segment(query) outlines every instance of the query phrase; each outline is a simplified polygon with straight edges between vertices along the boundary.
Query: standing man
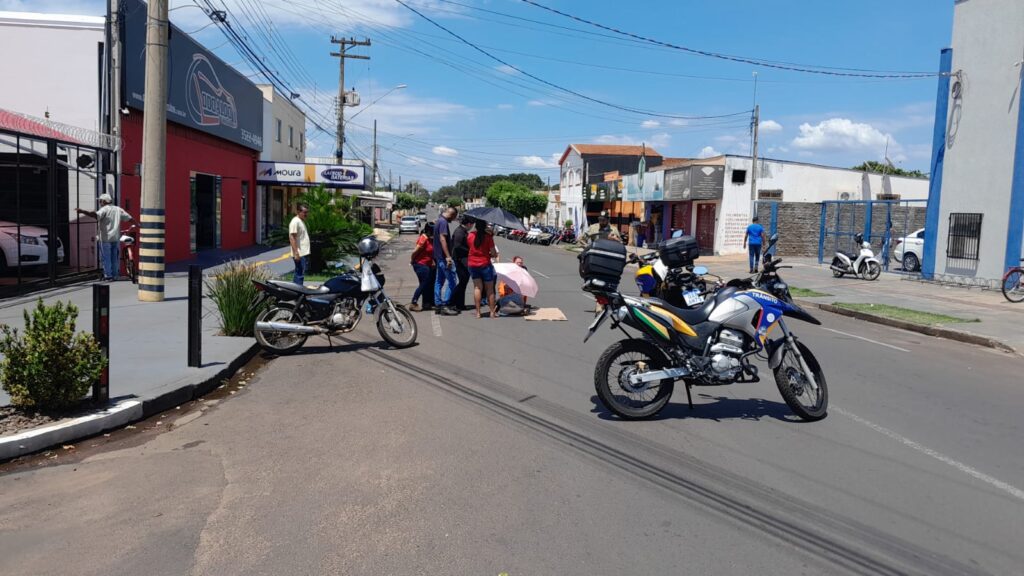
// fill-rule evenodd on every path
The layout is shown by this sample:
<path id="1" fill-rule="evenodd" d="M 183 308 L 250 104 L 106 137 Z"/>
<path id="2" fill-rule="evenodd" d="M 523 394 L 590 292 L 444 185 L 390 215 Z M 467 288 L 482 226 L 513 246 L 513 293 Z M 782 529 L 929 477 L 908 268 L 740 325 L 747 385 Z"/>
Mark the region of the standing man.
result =
<path id="1" fill-rule="evenodd" d="M 752 223 L 747 227 L 744 239 L 744 248 L 749 247 L 749 272 L 752 274 L 757 272 L 760 259 L 762 246 L 764 242 L 765 230 L 759 223 L 759 218 L 756 214 L 752 219 Z"/>
<path id="2" fill-rule="evenodd" d="M 609 217 L 607 211 L 602 211 L 599 216 L 598 223 L 589 226 L 582 236 L 578 240 L 579 244 L 588 245 L 594 240 L 599 238 L 616 240 L 621 242 L 621 236 L 617 229 L 610 226 Z"/>
<path id="3" fill-rule="evenodd" d="M 468 266 L 469 246 L 467 242 L 468 233 L 472 227 L 473 218 L 464 215 L 461 220 L 461 224 L 452 233 L 452 253 L 455 263 L 458 284 L 452 294 L 450 305 L 459 310 L 465 309 L 465 295 L 470 277 Z"/>
<path id="4" fill-rule="evenodd" d="M 435 306 L 436 313 L 443 315 L 457 315 L 461 312 L 450 305 L 451 296 L 458 281 L 451 249 L 451 237 L 449 225 L 455 218 L 458 212 L 455 207 L 448 207 L 438 219 L 434 231 L 434 256 L 436 264 L 436 279 L 434 288 Z"/>
<path id="5" fill-rule="evenodd" d="M 119 250 L 121 222 L 128 221 L 135 225 L 135 221 L 129 213 L 112 203 L 112 197 L 104 192 L 98 199 L 101 206 L 96 212 L 76 208 L 76 212 L 97 219 L 99 234 L 99 248 L 105 281 L 113 281 L 117 279 L 120 273 Z"/>
<path id="6" fill-rule="evenodd" d="M 299 285 L 304 285 L 304 275 L 308 268 L 310 249 L 310 242 L 307 228 L 305 223 L 309 210 L 307 205 L 299 203 L 297 207 L 297 214 L 291 221 L 289 225 L 289 239 L 295 268 L 292 282 Z"/>

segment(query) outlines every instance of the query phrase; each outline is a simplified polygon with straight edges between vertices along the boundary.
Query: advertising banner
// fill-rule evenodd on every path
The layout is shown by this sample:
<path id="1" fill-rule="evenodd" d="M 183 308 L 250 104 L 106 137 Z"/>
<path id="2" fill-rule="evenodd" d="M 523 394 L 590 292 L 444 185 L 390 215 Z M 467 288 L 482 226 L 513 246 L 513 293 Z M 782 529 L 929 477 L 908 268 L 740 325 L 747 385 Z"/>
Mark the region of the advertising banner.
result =
<path id="1" fill-rule="evenodd" d="M 665 172 L 665 201 L 682 201 L 689 200 L 691 195 L 690 167 L 684 167 Z"/>
<path id="2" fill-rule="evenodd" d="M 168 87 L 167 120 L 234 142 L 253 150 L 262 150 L 262 115 L 263 97 L 261 91 L 250 81 L 172 24 L 170 31 L 168 49 Z M 139 110 L 143 110 L 145 85 L 145 61 L 147 18 L 147 6 L 139 0 L 123 0 L 121 9 L 124 26 L 124 63 L 125 105 Z"/>
<path id="3" fill-rule="evenodd" d="M 654 172 L 643 172 L 636 174 L 628 175 L 623 178 L 624 190 L 622 198 L 625 201 L 660 201 L 664 200 L 664 171 L 659 170 Z"/>
<path id="4" fill-rule="evenodd" d="M 262 161 L 257 163 L 257 184 L 263 184 L 313 187 L 321 184 L 329 188 L 360 189 L 364 188 L 365 178 L 365 167 L 356 165 L 340 166 L 336 165 L 275 162 L 266 162 Z"/>
<path id="5" fill-rule="evenodd" d="M 711 200 L 723 198 L 724 190 L 724 178 L 725 170 L 724 166 L 698 166 L 696 165 L 691 167 L 690 173 L 691 187 L 691 196 L 693 200 Z"/>

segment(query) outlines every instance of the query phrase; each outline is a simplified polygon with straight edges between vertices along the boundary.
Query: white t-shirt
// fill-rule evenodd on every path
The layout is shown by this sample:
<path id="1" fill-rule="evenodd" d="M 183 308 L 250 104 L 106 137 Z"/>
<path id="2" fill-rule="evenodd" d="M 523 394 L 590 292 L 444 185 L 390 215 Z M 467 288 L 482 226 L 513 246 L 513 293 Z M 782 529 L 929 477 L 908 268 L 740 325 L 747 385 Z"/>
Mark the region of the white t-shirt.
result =
<path id="1" fill-rule="evenodd" d="M 121 222 L 131 220 L 130 215 L 122 209 L 112 204 L 106 204 L 96 211 L 99 231 L 99 240 L 102 242 L 118 242 L 120 239 L 120 232 Z"/>
<path id="2" fill-rule="evenodd" d="M 310 244 L 308 232 L 305 224 L 303 220 L 296 215 L 291 221 L 289 227 L 289 235 L 295 234 L 299 250 L 299 257 L 310 255 Z"/>

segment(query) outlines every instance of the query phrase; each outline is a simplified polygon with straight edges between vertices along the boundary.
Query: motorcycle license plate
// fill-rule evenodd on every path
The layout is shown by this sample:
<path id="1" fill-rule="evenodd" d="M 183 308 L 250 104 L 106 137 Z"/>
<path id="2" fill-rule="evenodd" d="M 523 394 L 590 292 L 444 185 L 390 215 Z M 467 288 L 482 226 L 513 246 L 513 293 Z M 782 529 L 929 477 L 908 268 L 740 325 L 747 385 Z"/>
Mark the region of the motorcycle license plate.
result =
<path id="1" fill-rule="evenodd" d="M 609 314 L 608 308 L 605 308 L 595 319 L 588 328 L 588 332 L 584 339 L 584 344 L 593 335 Z"/>
<path id="2" fill-rule="evenodd" d="M 704 302 L 704 298 L 699 290 L 692 290 L 684 293 L 684 300 L 687 306 L 693 306 Z"/>

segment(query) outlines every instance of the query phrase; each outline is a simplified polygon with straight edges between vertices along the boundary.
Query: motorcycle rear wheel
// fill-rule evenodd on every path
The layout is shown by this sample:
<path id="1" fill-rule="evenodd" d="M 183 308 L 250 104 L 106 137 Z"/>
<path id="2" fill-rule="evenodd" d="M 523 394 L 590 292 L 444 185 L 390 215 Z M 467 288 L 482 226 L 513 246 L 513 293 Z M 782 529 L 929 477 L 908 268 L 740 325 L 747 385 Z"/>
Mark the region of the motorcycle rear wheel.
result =
<path id="1" fill-rule="evenodd" d="M 254 330 L 256 340 L 262 348 L 268 352 L 279 355 L 286 355 L 291 354 L 303 346 L 309 335 L 294 333 L 266 330 Z M 281 322 L 303 324 L 304 320 L 298 312 L 291 305 L 283 304 L 277 304 L 257 317 L 257 322 Z"/>
<path id="2" fill-rule="evenodd" d="M 814 379 L 818 387 L 818 392 L 814 393 L 804 372 L 794 354 L 788 349 L 783 352 L 783 359 L 779 366 L 774 370 L 774 375 L 777 386 L 785 402 L 795 414 L 805 421 L 816 421 L 827 417 L 828 399 L 828 391 L 825 377 L 818 362 L 809 349 L 802 342 L 797 342 L 797 346 L 807 365 L 813 373 Z"/>
<path id="3" fill-rule="evenodd" d="M 650 383 L 642 387 L 633 387 L 628 380 L 629 376 L 636 373 L 667 368 L 668 363 L 662 352 L 654 345 L 647 341 L 631 339 L 618 341 L 603 352 L 595 367 L 595 389 L 600 400 L 610 411 L 624 419 L 631 420 L 651 418 L 661 411 L 668 402 L 674 389 L 674 382 L 670 379 Z"/>
<path id="4" fill-rule="evenodd" d="M 376 326 L 382 338 L 395 348 L 401 349 L 410 347 L 416 343 L 418 332 L 417 324 L 413 316 L 404 306 L 393 304 L 395 313 L 392 313 L 388 303 L 384 303 L 381 307 L 377 317 Z M 392 323 L 399 328 L 396 332 Z"/>

